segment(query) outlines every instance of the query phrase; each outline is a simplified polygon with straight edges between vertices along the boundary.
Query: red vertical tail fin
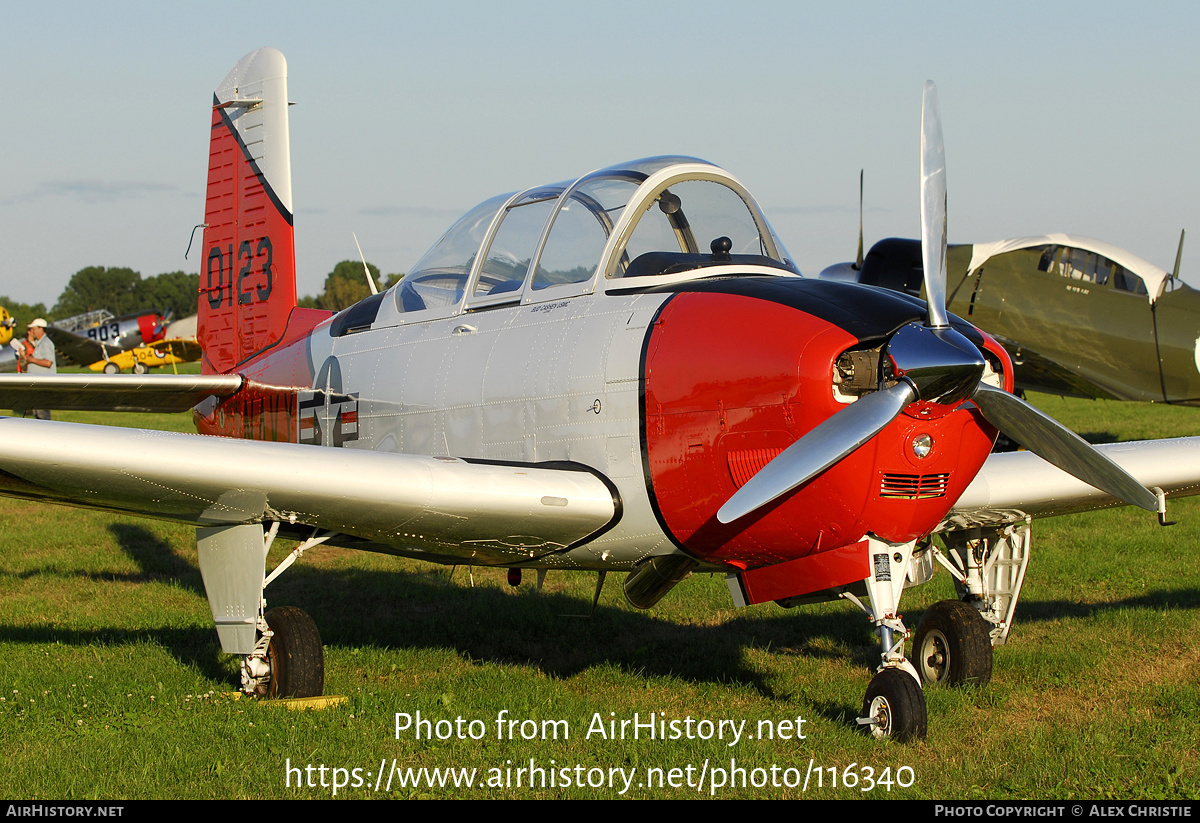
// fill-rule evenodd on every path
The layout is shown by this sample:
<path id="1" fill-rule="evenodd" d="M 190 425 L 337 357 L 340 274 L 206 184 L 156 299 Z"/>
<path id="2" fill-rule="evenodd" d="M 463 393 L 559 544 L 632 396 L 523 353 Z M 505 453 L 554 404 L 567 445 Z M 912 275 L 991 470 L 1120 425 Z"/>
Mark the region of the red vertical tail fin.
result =
<path id="1" fill-rule="evenodd" d="M 203 373 L 231 372 L 243 361 L 281 341 L 291 312 L 296 305 L 295 263 L 285 58 L 275 49 L 263 48 L 246 55 L 226 76 L 214 94 L 204 237 L 205 260 L 201 272 L 197 337 L 203 349 Z"/>

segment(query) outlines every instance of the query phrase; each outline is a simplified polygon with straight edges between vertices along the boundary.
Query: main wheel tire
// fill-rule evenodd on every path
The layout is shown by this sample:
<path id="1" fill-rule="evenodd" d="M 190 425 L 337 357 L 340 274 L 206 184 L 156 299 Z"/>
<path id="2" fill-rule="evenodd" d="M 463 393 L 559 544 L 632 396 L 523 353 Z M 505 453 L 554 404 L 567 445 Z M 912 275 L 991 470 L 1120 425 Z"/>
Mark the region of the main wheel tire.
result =
<path id="1" fill-rule="evenodd" d="M 117 364 L 110 361 L 105 364 L 103 371 L 106 374 L 116 374 L 120 373 L 121 369 Z"/>
<path id="2" fill-rule="evenodd" d="M 147 371 L 147 367 L 139 361 L 133 365 L 132 370 L 133 374 L 145 374 Z"/>
<path id="3" fill-rule="evenodd" d="M 264 616 L 273 633 L 268 650 L 268 657 L 271 669 L 270 683 L 264 697 L 315 697 L 323 694 L 324 680 L 323 648 L 317 627 L 309 615 L 299 608 L 285 606 L 272 609 Z"/>
<path id="4" fill-rule="evenodd" d="M 963 601 L 947 600 L 935 603 L 923 616 L 915 634 L 913 650 L 913 661 L 924 683 L 944 683 L 950 685 L 974 684 L 983 685 L 989 682 L 992 674 L 993 658 L 989 624 L 975 608 Z"/>
<path id="5" fill-rule="evenodd" d="M 927 711 L 925 699 L 920 686 L 908 672 L 898 668 L 886 668 L 875 675 L 870 683 L 863 702 L 862 717 L 873 719 L 873 723 L 860 726 L 875 738 L 891 737 L 900 742 L 925 738 L 927 733 Z"/>

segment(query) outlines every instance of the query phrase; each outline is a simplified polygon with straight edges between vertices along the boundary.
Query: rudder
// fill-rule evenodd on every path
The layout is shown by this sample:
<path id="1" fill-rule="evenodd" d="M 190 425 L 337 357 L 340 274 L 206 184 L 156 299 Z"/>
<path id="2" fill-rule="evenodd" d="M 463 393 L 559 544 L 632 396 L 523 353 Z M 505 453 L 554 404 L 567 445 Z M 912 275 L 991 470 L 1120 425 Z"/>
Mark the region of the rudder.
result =
<path id="1" fill-rule="evenodd" d="M 245 55 L 227 75 L 214 93 L 204 236 L 205 262 L 201 277 L 197 335 L 204 352 L 202 369 L 205 374 L 230 372 L 247 359 L 277 343 L 284 335 L 289 315 L 296 304 L 295 261 L 285 59 L 279 51 L 265 47 Z"/>

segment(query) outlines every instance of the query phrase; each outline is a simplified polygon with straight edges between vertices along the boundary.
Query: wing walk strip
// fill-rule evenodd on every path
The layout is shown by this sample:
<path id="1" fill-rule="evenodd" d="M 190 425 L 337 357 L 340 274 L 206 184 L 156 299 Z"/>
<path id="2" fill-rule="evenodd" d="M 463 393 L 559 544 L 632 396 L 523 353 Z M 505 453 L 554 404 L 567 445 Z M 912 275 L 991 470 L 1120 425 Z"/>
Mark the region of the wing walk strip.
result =
<path id="1" fill-rule="evenodd" d="M 578 543 L 609 525 L 619 510 L 611 489 L 600 476 L 585 470 L 471 463 L 454 458 L 373 452 L 362 449 L 335 448 L 14 418 L 0 418 L 0 494 L 66 503 L 205 525 L 238 524 L 274 520 L 337 532 L 403 550 L 503 562 L 519 562 Z"/>

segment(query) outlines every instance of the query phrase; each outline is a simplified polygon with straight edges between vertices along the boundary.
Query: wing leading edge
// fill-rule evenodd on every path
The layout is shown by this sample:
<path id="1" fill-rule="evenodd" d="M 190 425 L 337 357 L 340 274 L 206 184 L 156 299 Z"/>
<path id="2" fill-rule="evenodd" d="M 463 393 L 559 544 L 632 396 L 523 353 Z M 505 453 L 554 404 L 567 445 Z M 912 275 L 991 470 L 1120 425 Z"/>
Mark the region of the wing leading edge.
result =
<path id="1" fill-rule="evenodd" d="M 12 374 L 0 376 L 0 397 L 4 404 L 1 408 L 34 409 L 85 410 L 159 413 L 187 411 L 209 396 L 225 397 L 237 393 L 247 382 L 241 375 L 171 375 Z"/>
<path id="2" fill-rule="evenodd" d="M 503 465 L 446 458 L 230 439 L 217 437 L 10 418 L 0 419 L 0 494 L 182 521 L 208 526 L 277 521 L 287 526 L 306 526 L 356 538 L 379 550 L 480 563 L 516 563 L 568 547 L 607 528 L 620 514 L 619 500 L 607 480 L 582 467 L 551 465 Z"/>

